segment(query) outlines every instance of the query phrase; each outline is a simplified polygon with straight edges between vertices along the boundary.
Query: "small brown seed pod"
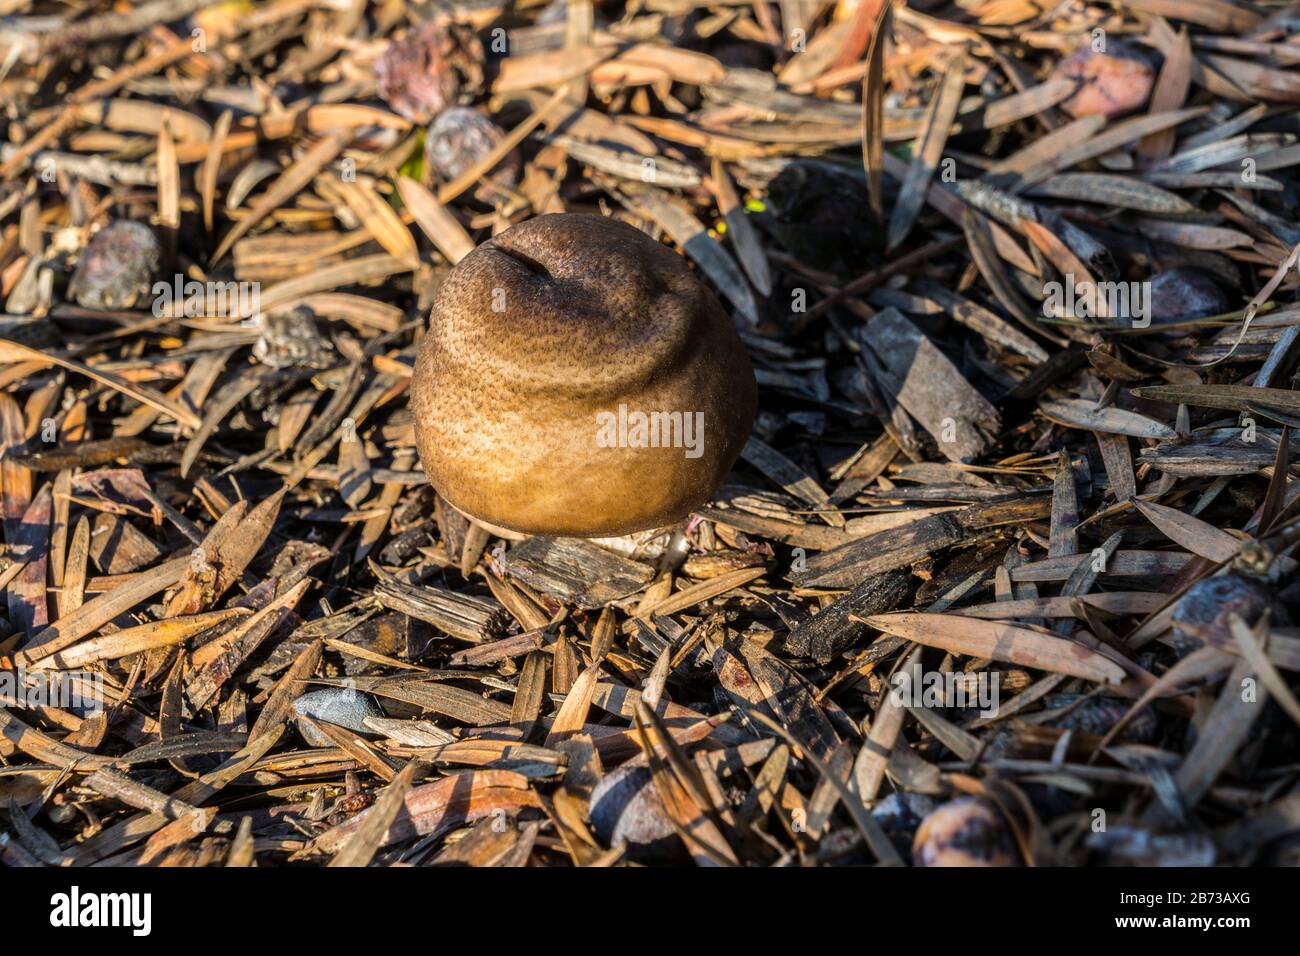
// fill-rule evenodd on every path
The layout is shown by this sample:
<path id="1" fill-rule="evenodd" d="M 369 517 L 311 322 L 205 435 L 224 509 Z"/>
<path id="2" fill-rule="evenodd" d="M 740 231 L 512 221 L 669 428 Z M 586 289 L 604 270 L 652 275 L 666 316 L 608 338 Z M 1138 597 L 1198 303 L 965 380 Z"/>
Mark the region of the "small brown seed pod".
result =
<path id="1" fill-rule="evenodd" d="M 1086 40 L 1068 57 L 1060 61 L 1052 75 L 1052 79 L 1064 78 L 1080 82 L 1077 92 L 1062 104 L 1062 108 L 1076 118 L 1094 115 L 1114 117 L 1136 110 L 1147 102 L 1155 82 L 1155 69 L 1144 48 L 1112 37 L 1099 49 Z"/>
<path id="2" fill-rule="evenodd" d="M 1206 643 L 1228 649 L 1237 647 L 1229 623 L 1229 615 L 1235 614 L 1252 628 L 1264 613 L 1275 607 L 1269 590 L 1261 582 L 1230 572 L 1198 581 L 1175 603 L 1171 615 L 1172 633 L 1169 641 L 1177 652 L 1184 654 Z"/>
<path id="3" fill-rule="evenodd" d="M 590 821 L 597 837 L 609 847 L 624 846 L 630 858 L 647 863 L 678 862 L 683 855 L 683 848 L 648 768 L 621 766 L 606 775 L 594 788 L 590 797 Z"/>
<path id="4" fill-rule="evenodd" d="M 917 831 L 912 850 L 913 863 L 917 866 L 938 867 L 968 866 L 977 867 L 1019 866 L 1011 833 L 997 808 L 987 800 L 977 797 L 963 796 L 943 804 L 924 819 Z"/>
<path id="5" fill-rule="evenodd" d="M 377 94 L 396 112 L 414 122 L 425 123 L 454 103 L 462 88 L 461 73 L 465 73 L 471 89 L 481 80 L 482 49 L 476 38 L 458 25 L 434 19 L 416 26 L 402 38 L 391 41 L 375 64 Z"/>
<path id="6" fill-rule="evenodd" d="M 417 442 L 425 471 L 440 494 L 459 509 L 485 523 L 527 533 L 584 536 L 624 534 L 670 524 L 702 505 L 721 483 L 747 440 L 756 411 L 756 386 L 749 358 L 726 312 L 681 257 L 632 226 L 599 215 L 545 215 L 517 225 L 472 251 L 453 269 L 434 297 L 430 326 L 416 362 L 411 392 Z"/>
<path id="7" fill-rule="evenodd" d="M 448 181 L 455 179 L 490 153 L 504 137 L 504 132 L 488 115 L 471 107 L 452 107 L 441 112 L 429 127 L 426 135 L 425 154 L 427 166 L 442 179 Z M 488 178 L 499 185 L 512 187 L 517 183 L 520 166 L 520 157 L 517 151 L 511 151 L 488 174 Z"/>
<path id="8" fill-rule="evenodd" d="M 1153 320 L 1158 323 L 1169 323 L 1189 321 L 1223 313 L 1230 310 L 1229 298 L 1210 277 L 1204 273 L 1190 268 L 1177 268 L 1153 274 L 1150 278 L 1150 290 L 1149 303 Z"/>
<path id="9" fill-rule="evenodd" d="M 146 300 L 160 265 L 161 247 L 157 237 L 149 227 L 138 221 L 118 220 L 101 229 L 92 239 L 82 254 L 69 286 L 69 297 L 85 308 L 104 310 L 128 309 Z"/>

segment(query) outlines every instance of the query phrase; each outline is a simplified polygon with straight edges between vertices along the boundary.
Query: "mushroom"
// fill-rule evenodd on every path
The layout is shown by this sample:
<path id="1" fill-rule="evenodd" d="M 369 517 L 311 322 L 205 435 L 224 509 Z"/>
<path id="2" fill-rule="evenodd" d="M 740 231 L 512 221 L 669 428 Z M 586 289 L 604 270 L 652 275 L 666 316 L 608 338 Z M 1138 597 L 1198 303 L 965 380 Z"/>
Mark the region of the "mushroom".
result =
<path id="1" fill-rule="evenodd" d="M 448 275 L 434 297 L 429 331 L 422 342 L 410 387 L 416 438 L 424 468 L 436 490 L 452 505 L 483 524 L 527 533 L 590 537 L 625 534 L 672 524 L 703 504 L 721 483 L 749 437 L 756 410 L 756 384 L 748 356 L 726 312 L 680 257 L 629 224 L 596 215 L 550 214 L 522 222 L 471 251 Z"/>

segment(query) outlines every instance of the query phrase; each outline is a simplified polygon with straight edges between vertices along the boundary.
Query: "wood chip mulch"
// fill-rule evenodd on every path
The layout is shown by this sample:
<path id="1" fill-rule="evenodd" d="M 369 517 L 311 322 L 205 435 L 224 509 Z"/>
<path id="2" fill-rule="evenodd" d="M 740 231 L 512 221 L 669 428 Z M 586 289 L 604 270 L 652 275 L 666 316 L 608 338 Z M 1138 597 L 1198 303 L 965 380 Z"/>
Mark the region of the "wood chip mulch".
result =
<path id="1" fill-rule="evenodd" d="M 1240 865 L 1300 862 L 1300 648 L 1295 459 L 1300 130 L 1300 16 L 1281 4 L 1204 0 L 1111 3 L 657 0 L 569 3 L 155 0 L 137 5 L 16 0 L 0 23 L 5 132 L 0 161 L 0 508 L 4 539 L 0 636 L 0 863 L 6 866 L 157 865 Z M 406 396 L 432 290 L 468 250 L 514 223 L 563 210 L 625 218 L 686 256 L 733 316 L 756 367 L 761 408 L 752 439 L 717 497 L 681 526 L 610 541 L 499 538 L 441 502 L 420 471 Z M 83 697 L 31 703 L 52 674 Z"/>

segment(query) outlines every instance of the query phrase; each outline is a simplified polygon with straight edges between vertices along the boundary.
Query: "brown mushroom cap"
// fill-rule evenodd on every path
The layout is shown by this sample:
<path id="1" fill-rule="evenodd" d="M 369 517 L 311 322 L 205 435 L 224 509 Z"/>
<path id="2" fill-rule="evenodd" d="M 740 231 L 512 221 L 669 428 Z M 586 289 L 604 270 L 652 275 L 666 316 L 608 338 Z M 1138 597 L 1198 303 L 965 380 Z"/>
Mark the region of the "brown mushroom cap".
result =
<path id="1" fill-rule="evenodd" d="M 520 223 L 473 250 L 451 271 L 434 298 L 430 325 L 415 366 L 411 397 L 417 443 L 425 470 L 437 491 L 457 508 L 487 523 L 529 533 L 580 536 L 623 534 L 673 523 L 704 503 L 723 480 L 749 436 L 756 409 L 756 385 L 748 356 L 726 312 L 678 255 L 628 224 L 595 215 L 553 214 Z"/>

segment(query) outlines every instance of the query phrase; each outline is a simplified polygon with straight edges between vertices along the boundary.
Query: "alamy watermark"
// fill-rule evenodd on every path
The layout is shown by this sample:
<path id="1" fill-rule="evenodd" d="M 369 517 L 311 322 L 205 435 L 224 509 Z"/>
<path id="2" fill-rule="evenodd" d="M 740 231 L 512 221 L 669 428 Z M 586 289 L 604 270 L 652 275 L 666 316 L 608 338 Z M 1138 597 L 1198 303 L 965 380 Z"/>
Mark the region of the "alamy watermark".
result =
<path id="1" fill-rule="evenodd" d="M 1064 282 L 1048 282 L 1043 285 L 1045 296 L 1042 313 L 1048 317 L 1064 318 L 1130 319 L 1133 328 L 1147 328 L 1151 321 L 1151 282 L 1075 282 L 1073 274 L 1066 273 Z"/>
<path id="2" fill-rule="evenodd" d="M 704 413 L 700 411 L 693 412 L 671 411 L 629 411 L 627 404 L 619 404 L 617 412 L 605 411 L 596 414 L 597 431 L 596 441 L 599 448 L 681 448 L 686 459 L 699 458 L 703 452 L 704 428 Z"/>
<path id="3" fill-rule="evenodd" d="M 261 282 L 235 281 L 207 281 L 187 280 L 179 274 L 170 282 L 160 280 L 151 287 L 154 299 L 152 310 L 156 317 L 190 318 L 205 317 L 239 318 L 244 326 L 258 325 L 261 319 Z"/>
<path id="4" fill-rule="evenodd" d="M 918 664 L 900 670 L 891 677 L 891 697 L 898 706 L 938 709 L 954 707 L 959 709 L 978 708 L 981 717 L 991 717 L 997 715 L 1000 699 L 1000 674 L 996 672 L 925 671 Z"/>
<path id="5" fill-rule="evenodd" d="M 152 894 L 147 892 L 124 892 L 118 893 L 81 891 L 79 886 L 73 884 L 67 892 L 54 894 L 50 899 L 51 910 L 49 920 L 51 926 L 57 928 L 106 928 L 117 927 L 130 929 L 135 937 L 149 936 L 151 932 Z"/>
<path id="6" fill-rule="evenodd" d="M 20 667 L 15 670 L 0 670 L 0 705 L 22 709 L 48 707 L 94 715 L 103 712 L 104 690 L 103 673 L 88 671 L 30 671 Z"/>

